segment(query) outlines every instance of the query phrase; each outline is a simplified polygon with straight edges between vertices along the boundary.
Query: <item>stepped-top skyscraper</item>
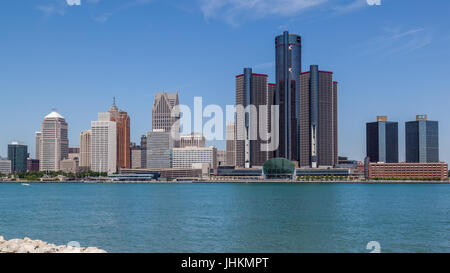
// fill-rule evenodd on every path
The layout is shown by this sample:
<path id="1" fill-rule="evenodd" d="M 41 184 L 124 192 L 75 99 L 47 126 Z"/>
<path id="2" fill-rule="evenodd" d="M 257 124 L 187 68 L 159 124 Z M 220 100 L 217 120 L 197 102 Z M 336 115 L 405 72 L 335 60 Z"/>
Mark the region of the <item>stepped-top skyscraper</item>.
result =
<path id="1" fill-rule="evenodd" d="M 173 125 L 177 120 L 177 117 L 172 117 L 171 115 L 172 111 L 179 103 L 178 93 L 167 93 L 163 90 L 161 93 L 155 94 L 154 98 L 154 102 L 152 110 L 152 130 L 163 130 L 167 132 L 170 132 Z"/>
<path id="2" fill-rule="evenodd" d="M 301 51 L 301 36 L 294 34 L 290 34 L 287 30 L 283 34 L 275 38 L 276 56 L 276 90 L 274 98 L 274 104 L 279 106 L 279 147 L 275 154 L 276 157 L 283 157 L 292 160 L 298 160 L 299 152 L 299 110 L 300 106 L 299 97 L 301 65 L 302 58 Z"/>
<path id="3" fill-rule="evenodd" d="M 40 147 L 40 171 L 60 171 L 60 161 L 68 158 L 68 150 L 69 146 L 68 133 L 68 125 L 64 117 L 55 111 L 53 111 L 45 117 L 42 123 Z"/>

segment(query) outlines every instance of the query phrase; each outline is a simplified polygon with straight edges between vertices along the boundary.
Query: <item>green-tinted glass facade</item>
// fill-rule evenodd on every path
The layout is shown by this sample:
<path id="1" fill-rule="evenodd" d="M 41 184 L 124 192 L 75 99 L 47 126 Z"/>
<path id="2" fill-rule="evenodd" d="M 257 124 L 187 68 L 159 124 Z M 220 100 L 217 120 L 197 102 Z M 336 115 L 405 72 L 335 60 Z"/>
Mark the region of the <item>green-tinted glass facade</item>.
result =
<path id="1" fill-rule="evenodd" d="M 274 158 L 267 161 L 263 164 L 263 172 L 266 179 L 290 179 L 294 178 L 295 174 L 295 164 L 290 161 L 284 158 Z"/>
<path id="2" fill-rule="evenodd" d="M 27 170 L 27 159 L 28 155 L 27 146 L 22 144 L 14 144 L 14 143 L 8 145 L 8 158 L 11 162 L 11 171 L 14 173 L 26 172 Z"/>

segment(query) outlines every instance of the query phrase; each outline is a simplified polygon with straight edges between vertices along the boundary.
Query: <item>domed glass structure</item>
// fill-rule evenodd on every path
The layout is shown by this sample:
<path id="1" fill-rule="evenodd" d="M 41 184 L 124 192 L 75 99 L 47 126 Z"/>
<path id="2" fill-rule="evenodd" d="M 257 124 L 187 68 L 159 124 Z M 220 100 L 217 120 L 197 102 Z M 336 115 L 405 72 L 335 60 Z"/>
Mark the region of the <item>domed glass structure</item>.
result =
<path id="1" fill-rule="evenodd" d="M 295 167 L 294 163 L 284 158 L 272 158 L 264 163 L 263 166 L 263 171 L 265 179 L 293 179 L 295 176 Z"/>

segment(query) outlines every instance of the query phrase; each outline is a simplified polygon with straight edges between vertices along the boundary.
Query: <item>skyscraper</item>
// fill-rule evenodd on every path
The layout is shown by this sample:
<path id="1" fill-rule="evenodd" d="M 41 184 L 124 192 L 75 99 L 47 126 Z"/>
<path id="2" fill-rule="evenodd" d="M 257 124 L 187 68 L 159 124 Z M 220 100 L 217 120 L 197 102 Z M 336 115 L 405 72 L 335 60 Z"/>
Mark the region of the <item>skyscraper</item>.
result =
<path id="1" fill-rule="evenodd" d="M 398 154 L 398 122 L 388 122 L 386 116 L 377 116 L 377 122 L 366 123 L 366 154 L 370 162 L 399 163 Z"/>
<path id="2" fill-rule="evenodd" d="M 192 134 L 182 135 L 180 137 L 180 148 L 193 147 L 205 147 L 206 141 L 205 137 L 200 133 L 190 133 Z"/>
<path id="3" fill-rule="evenodd" d="M 91 144 L 91 169 L 96 172 L 106 172 L 109 174 L 117 172 L 117 134 L 116 136 L 117 129 L 116 122 L 111 121 L 111 113 L 108 112 L 104 113 L 98 113 L 98 121 L 92 121 L 91 124 L 92 129 Z"/>
<path id="4" fill-rule="evenodd" d="M 179 118 L 179 116 L 172 117 L 171 115 L 173 110 L 175 106 L 179 105 L 178 93 L 165 93 L 163 90 L 161 93 L 155 94 L 154 99 L 154 104 L 152 110 L 152 129 L 161 130 L 168 132 L 170 132 L 173 125 Z"/>
<path id="5" fill-rule="evenodd" d="M 13 173 L 19 173 L 26 172 L 27 170 L 28 146 L 24 144 L 18 142 L 14 142 L 8 145 L 8 158 L 11 162 L 11 168 Z"/>
<path id="6" fill-rule="evenodd" d="M 38 132 L 35 132 L 35 159 L 39 160 L 40 158 L 41 151 L 42 147 L 42 133 L 40 131 L 36 131 Z"/>
<path id="7" fill-rule="evenodd" d="M 415 163 L 426 163 L 439 162 L 439 136 L 438 121 L 430 121 L 427 119 L 427 115 L 417 115 L 415 121 L 406 122 L 405 126 L 406 132 L 405 131 L 406 143 L 406 162 Z"/>
<path id="8" fill-rule="evenodd" d="M 117 137 L 117 168 L 131 168 L 130 144 L 130 118 L 126 112 L 118 109 L 115 102 L 115 98 L 114 97 L 113 105 L 110 107 L 109 112 L 111 115 L 111 121 L 115 122 L 117 127 L 116 131 Z"/>
<path id="9" fill-rule="evenodd" d="M 60 114 L 55 111 L 53 111 L 45 117 L 42 123 L 42 128 L 41 130 L 42 134 L 41 138 L 40 161 L 40 171 L 60 171 L 60 161 L 68 157 L 68 148 L 69 144 L 68 137 L 68 125 L 65 120 Z"/>
<path id="10" fill-rule="evenodd" d="M 226 124 L 226 165 L 229 166 L 235 166 L 235 123 L 231 122 Z"/>
<path id="11" fill-rule="evenodd" d="M 333 73 L 328 71 L 320 71 L 317 65 L 310 65 L 310 71 L 300 73 L 300 99 L 299 146 L 299 166 L 304 167 L 334 166 L 338 162 L 337 145 L 337 82 L 333 82 Z"/>
<path id="12" fill-rule="evenodd" d="M 155 129 L 151 132 L 148 132 L 147 137 L 147 161 L 146 168 L 171 168 L 172 164 L 171 159 L 172 156 L 173 140 L 170 132 L 165 131 L 162 129 Z"/>
<path id="13" fill-rule="evenodd" d="M 131 168 L 134 169 L 140 169 L 142 166 L 142 151 L 141 146 L 134 144 L 136 143 L 131 143 L 130 151 L 131 153 Z"/>
<path id="14" fill-rule="evenodd" d="M 250 168 L 254 166 L 262 166 L 269 158 L 269 153 L 262 145 L 267 142 L 268 136 L 268 128 L 269 117 L 268 110 L 271 106 L 269 103 L 269 96 L 268 75 L 252 73 L 252 68 L 245 68 L 244 73 L 236 76 L 236 105 L 237 109 L 236 114 L 236 145 L 235 150 L 236 162 L 236 166 L 241 167 Z M 241 107 L 241 112 L 238 108 Z"/>
<path id="15" fill-rule="evenodd" d="M 301 36 L 294 34 L 290 34 L 287 30 L 283 34 L 275 38 L 276 62 L 276 90 L 274 98 L 274 104 L 279 106 L 279 140 L 275 142 L 280 144 L 275 154 L 276 157 L 283 157 L 290 160 L 298 160 L 299 150 L 299 132 L 300 102 L 299 98 L 300 90 L 300 85 L 298 76 L 301 72 Z"/>
<path id="16" fill-rule="evenodd" d="M 91 165 L 91 143 L 92 131 L 93 130 L 89 129 L 79 134 L 81 135 L 80 136 L 80 161 L 79 165 L 81 168 L 90 169 Z"/>
<path id="17" fill-rule="evenodd" d="M 147 137 L 146 135 L 142 135 L 141 138 L 141 168 L 147 168 Z"/>

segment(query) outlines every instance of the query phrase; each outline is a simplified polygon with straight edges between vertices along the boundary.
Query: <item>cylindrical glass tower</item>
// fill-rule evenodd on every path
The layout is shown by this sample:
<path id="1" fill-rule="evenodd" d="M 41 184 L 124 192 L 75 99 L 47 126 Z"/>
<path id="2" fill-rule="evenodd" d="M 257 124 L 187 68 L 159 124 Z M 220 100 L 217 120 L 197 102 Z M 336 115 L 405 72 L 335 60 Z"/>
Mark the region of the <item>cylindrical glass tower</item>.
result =
<path id="1" fill-rule="evenodd" d="M 301 36 L 294 34 L 290 34 L 286 30 L 283 34 L 275 38 L 276 50 L 276 89 L 274 103 L 279 106 L 280 113 L 279 126 L 279 147 L 276 153 L 275 157 L 282 157 L 291 160 L 298 160 L 299 150 L 299 95 L 300 81 L 299 76 L 301 72 Z"/>

